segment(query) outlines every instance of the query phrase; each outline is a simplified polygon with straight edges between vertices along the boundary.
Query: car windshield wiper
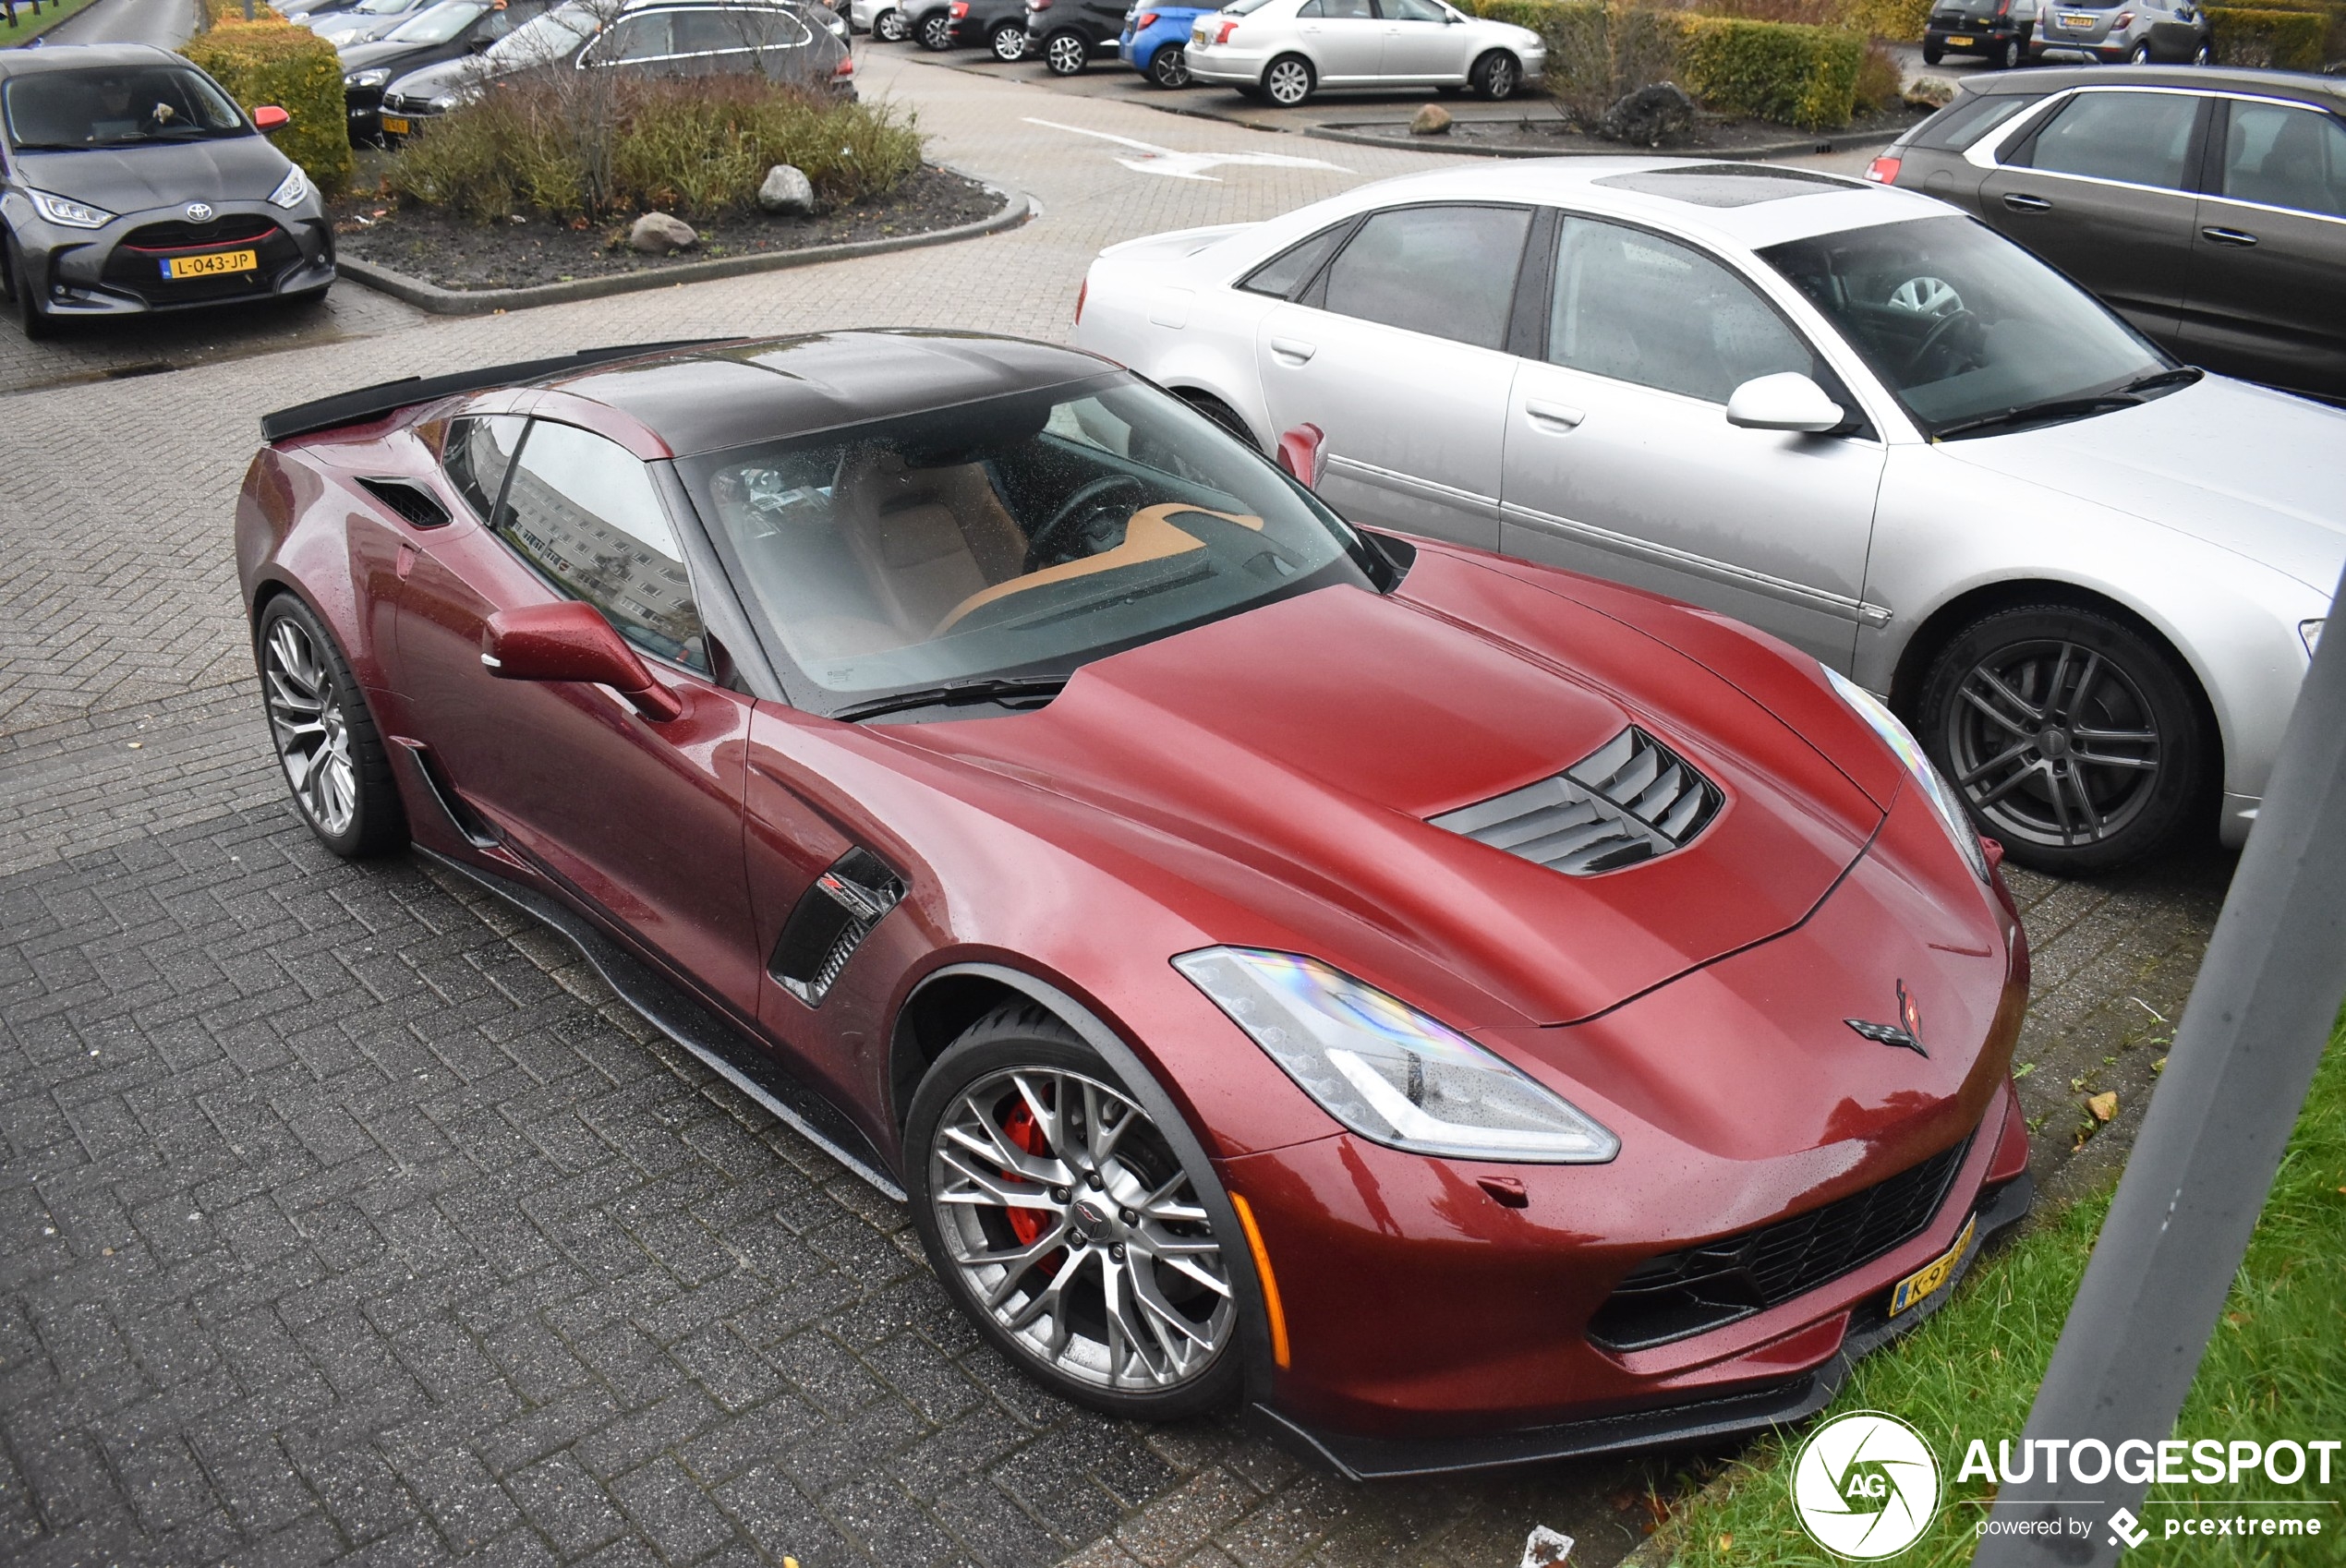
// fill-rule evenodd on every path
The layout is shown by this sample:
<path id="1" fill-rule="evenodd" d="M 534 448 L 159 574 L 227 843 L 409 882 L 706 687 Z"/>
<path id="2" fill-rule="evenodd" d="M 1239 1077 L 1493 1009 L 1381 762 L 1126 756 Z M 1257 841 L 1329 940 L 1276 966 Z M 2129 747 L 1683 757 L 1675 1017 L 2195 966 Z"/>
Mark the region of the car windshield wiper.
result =
<path id="1" fill-rule="evenodd" d="M 2078 418 L 2117 408 L 2138 405 L 2145 400 L 2125 390 L 2092 395 L 2052 400 L 2021 406 L 1950 425 L 1934 432 L 1932 439 L 1941 440 L 1965 434 L 2027 424 Z"/>
<path id="2" fill-rule="evenodd" d="M 2191 384 L 2204 378 L 2205 372 L 2197 367 L 2181 366 L 2146 375 L 2128 383 L 2119 391 L 2124 393 L 2133 394 Z"/>
<path id="3" fill-rule="evenodd" d="M 845 706 L 830 716 L 842 721 L 856 721 L 884 714 L 926 706 L 1047 698 L 1056 695 L 1066 686 L 1069 677 L 1054 676 L 967 681 L 910 690 Z"/>

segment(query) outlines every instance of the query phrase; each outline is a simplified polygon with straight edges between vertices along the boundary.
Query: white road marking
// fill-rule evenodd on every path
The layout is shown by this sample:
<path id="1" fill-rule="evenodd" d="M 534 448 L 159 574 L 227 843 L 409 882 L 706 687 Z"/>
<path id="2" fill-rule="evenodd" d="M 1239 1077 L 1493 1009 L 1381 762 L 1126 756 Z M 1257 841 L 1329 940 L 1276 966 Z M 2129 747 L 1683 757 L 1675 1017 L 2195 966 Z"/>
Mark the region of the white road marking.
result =
<path id="1" fill-rule="evenodd" d="M 1346 167 L 1322 160 L 1266 152 L 1184 152 L 1107 133 L 1026 115 L 1024 122 L 1112 142 L 1139 151 L 1140 157 L 1117 157 L 1117 161 L 1128 169 L 1168 177 L 1217 182 L 1220 178 L 1203 171 L 1223 165 L 1312 168 L 1350 173 Z"/>

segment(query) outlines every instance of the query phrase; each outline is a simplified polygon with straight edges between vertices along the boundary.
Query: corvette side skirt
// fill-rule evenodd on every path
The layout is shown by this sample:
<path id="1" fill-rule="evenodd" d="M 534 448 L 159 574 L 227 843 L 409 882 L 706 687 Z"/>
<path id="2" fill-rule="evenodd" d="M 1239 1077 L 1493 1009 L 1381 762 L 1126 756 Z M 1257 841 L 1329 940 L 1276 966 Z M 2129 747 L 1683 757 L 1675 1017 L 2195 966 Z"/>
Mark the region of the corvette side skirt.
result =
<path id="1" fill-rule="evenodd" d="M 1840 1349 L 1821 1366 L 1786 1381 L 1711 1400 L 1507 1433 L 1411 1441 L 1314 1432 L 1264 1405 L 1253 1405 L 1248 1413 L 1272 1440 L 1356 1481 L 1425 1476 L 1577 1458 L 1697 1446 L 1759 1432 L 1803 1419 L 1827 1405 L 1859 1358 L 1916 1327 L 1941 1309 L 1988 1244 L 2026 1217 L 2034 1200 L 2033 1181 L 2026 1173 L 1989 1194 L 1977 1209 L 1977 1230 L 1969 1250 L 1947 1283 L 1896 1319 L 1887 1318 L 1879 1303 L 1856 1308 Z"/>
<path id="2" fill-rule="evenodd" d="M 578 913 L 531 888 L 417 845 L 415 851 L 472 881 L 568 939 L 613 990 L 651 1024 L 767 1110 L 893 1201 L 906 1201 L 904 1189 L 886 1170 L 867 1140 L 827 1099 L 788 1073 L 770 1054 L 712 1009 L 633 956 Z"/>

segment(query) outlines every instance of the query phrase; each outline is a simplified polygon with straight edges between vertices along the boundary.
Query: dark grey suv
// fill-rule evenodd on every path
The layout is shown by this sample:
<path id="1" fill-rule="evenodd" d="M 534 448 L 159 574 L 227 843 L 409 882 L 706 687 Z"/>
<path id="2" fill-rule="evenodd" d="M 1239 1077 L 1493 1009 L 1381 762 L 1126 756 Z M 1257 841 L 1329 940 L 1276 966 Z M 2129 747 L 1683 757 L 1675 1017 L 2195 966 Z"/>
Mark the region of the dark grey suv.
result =
<path id="1" fill-rule="evenodd" d="M 1867 177 L 1920 190 L 1963 207 L 2064 271 L 2176 356 L 2212 370 L 2336 401 L 2346 401 L 2346 80 L 2318 76 L 2219 68 L 2124 67 L 2036 71 L 1977 79 L 1954 103 L 1905 135 L 1869 168 Z"/>

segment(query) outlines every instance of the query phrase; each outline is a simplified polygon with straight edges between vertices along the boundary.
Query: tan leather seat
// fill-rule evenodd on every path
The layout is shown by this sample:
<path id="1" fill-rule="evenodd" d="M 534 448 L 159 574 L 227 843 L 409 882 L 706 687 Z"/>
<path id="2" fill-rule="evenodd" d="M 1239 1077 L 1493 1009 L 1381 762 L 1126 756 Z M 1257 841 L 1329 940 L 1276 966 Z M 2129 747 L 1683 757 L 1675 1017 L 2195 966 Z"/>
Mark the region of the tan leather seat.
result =
<path id="1" fill-rule="evenodd" d="M 971 596 L 1021 573 L 1025 538 L 995 495 L 984 469 L 977 464 L 909 470 L 895 452 L 876 448 L 851 456 L 843 465 L 833 497 L 850 549 L 867 574 L 875 597 L 909 642 L 925 639 L 941 618 Z"/>

